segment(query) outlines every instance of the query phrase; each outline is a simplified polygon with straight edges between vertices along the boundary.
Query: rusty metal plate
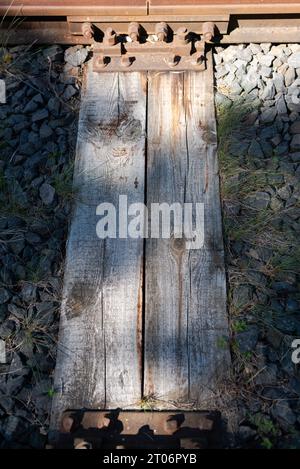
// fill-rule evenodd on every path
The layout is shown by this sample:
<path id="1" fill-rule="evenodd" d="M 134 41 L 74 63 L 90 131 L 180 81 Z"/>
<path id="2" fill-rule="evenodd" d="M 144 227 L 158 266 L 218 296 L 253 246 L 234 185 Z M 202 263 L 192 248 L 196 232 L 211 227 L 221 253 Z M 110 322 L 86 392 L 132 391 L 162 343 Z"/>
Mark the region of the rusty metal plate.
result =
<path id="1" fill-rule="evenodd" d="M 143 449 L 154 448 L 158 449 L 179 448 L 186 448 L 200 449 L 210 447 L 217 447 L 220 440 L 220 434 L 221 416 L 219 412 L 202 412 L 190 411 L 186 412 L 156 411 L 104 411 L 68 411 L 63 414 L 60 431 L 52 445 L 56 448 L 95 449 Z"/>
<path id="2" fill-rule="evenodd" d="M 0 15 L 8 14 L 10 16 L 57 16 L 80 15 L 100 15 L 104 16 L 111 15 L 127 16 L 132 15 L 141 15 L 145 16 L 158 14 L 175 15 L 189 15 L 194 14 L 198 15 L 209 14 L 275 14 L 280 13 L 284 14 L 300 12 L 300 2 L 297 0 L 258 0 L 254 1 L 248 0 L 189 0 L 185 1 L 179 0 L 135 0 L 67 0 L 63 1 L 59 0 L 0 0 Z"/>
<path id="3" fill-rule="evenodd" d="M 219 14 L 227 12 L 230 14 L 255 14 L 298 13 L 300 10 L 300 4 L 299 0 L 261 0 L 257 1 L 245 0 L 214 0 L 210 1 L 206 0 L 188 0 L 183 2 L 182 0 L 149 0 L 149 14 L 157 15 L 162 14 L 172 14 L 176 15 L 185 14 L 205 14 L 214 12 Z"/>
<path id="4" fill-rule="evenodd" d="M 95 72 L 139 71 L 190 70 L 200 71 L 205 69 L 205 49 L 206 41 L 211 41 L 215 33 L 216 29 L 215 23 L 210 22 L 203 23 L 203 33 L 200 41 L 200 36 L 190 32 L 186 26 L 180 27 L 175 31 L 170 29 L 169 25 L 164 22 L 157 23 L 155 29 L 155 34 L 150 34 L 142 28 L 138 22 L 131 22 L 128 27 L 127 35 L 120 35 L 111 27 L 106 28 L 101 42 L 94 41 L 93 46 L 93 68 Z M 91 38 L 96 37 L 96 32 L 94 26 L 90 23 L 84 23 L 82 27 L 84 35 L 90 35 Z"/>
<path id="5" fill-rule="evenodd" d="M 34 16 L 60 16 L 76 14 L 82 14 L 86 15 L 90 14 L 109 15 L 147 15 L 147 0 L 63 0 L 65 1 L 57 0 L 0 0 L 0 14 L 5 14 L 6 12 L 11 16 L 17 15 Z"/>
<path id="6" fill-rule="evenodd" d="M 170 54 L 163 55 L 165 54 L 142 55 L 136 58 L 131 57 L 131 55 L 116 57 L 110 57 L 109 61 L 105 62 L 105 58 L 100 54 L 94 54 L 93 61 L 93 70 L 96 72 L 109 72 L 157 71 L 182 71 L 186 70 L 201 71 L 205 70 L 206 66 L 206 60 L 204 56 L 198 64 L 197 60 L 198 56 L 194 55 L 182 57 Z"/>

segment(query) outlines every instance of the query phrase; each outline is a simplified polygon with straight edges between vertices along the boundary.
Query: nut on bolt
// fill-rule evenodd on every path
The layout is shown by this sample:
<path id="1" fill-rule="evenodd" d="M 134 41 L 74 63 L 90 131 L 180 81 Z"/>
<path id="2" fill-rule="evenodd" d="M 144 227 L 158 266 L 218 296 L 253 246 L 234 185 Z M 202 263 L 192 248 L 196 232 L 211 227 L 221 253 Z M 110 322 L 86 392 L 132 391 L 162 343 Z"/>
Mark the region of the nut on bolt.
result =
<path id="1" fill-rule="evenodd" d="M 196 53 L 193 54 L 192 59 L 192 65 L 200 65 L 203 63 L 204 59 L 204 47 L 205 45 L 203 41 L 196 41 L 195 44 Z"/>
<path id="2" fill-rule="evenodd" d="M 139 30 L 140 28 L 139 23 L 135 22 L 131 22 L 129 25 L 128 30 L 128 35 L 133 42 L 135 42 L 139 40 Z"/>
<path id="3" fill-rule="evenodd" d="M 204 24 L 203 22 L 202 33 L 205 41 L 208 42 L 212 41 L 213 38 L 215 33 L 215 24 L 212 22 L 205 22 Z"/>
<path id="4" fill-rule="evenodd" d="M 156 36 L 157 34 L 158 41 L 166 41 L 168 32 L 168 27 L 166 23 L 165 22 L 161 22 L 157 24 L 156 23 L 155 32 Z"/>
<path id="5" fill-rule="evenodd" d="M 186 44 L 188 41 L 187 36 L 188 38 L 188 31 L 186 27 L 179 27 L 176 32 L 176 36 L 181 44 Z"/>
<path id="6" fill-rule="evenodd" d="M 110 27 L 108 27 L 105 31 L 103 42 L 107 45 L 111 46 L 116 44 L 116 34 L 112 28 Z"/>
<path id="7" fill-rule="evenodd" d="M 82 33 L 84 37 L 84 38 L 88 39 L 92 39 L 94 35 L 94 32 L 92 23 L 87 22 L 82 24 Z"/>

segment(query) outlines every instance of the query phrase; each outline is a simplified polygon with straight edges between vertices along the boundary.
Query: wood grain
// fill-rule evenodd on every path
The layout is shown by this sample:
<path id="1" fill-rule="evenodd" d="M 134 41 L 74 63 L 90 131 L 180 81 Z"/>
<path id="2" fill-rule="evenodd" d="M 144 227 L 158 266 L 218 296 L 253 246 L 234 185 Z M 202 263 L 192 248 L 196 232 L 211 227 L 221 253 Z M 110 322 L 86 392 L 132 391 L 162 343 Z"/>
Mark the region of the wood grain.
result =
<path id="1" fill-rule="evenodd" d="M 57 363 L 55 377 L 55 394 L 52 412 L 52 428 L 56 427 L 62 411 L 72 408 L 111 408 L 130 405 L 141 398 L 142 369 L 141 356 L 141 275 L 143 263 L 143 239 L 99 239 L 96 234 L 96 224 L 100 217 L 96 215 L 96 207 L 102 202 L 112 203 L 118 208 L 118 195 L 128 195 L 128 203 L 144 202 L 146 97 L 145 90 L 145 76 L 137 73 L 127 74 L 96 74 L 89 68 L 82 96 L 78 135 L 74 185 L 79 189 L 68 239 Z"/>
<path id="2" fill-rule="evenodd" d="M 149 77 L 148 116 L 147 204 L 163 201 L 169 203 L 204 202 L 204 245 L 202 249 L 188 250 L 185 239 L 148 239 L 146 245 L 145 339 L 145 354 L 144 395 L 151 395 L 160 400 L 158 407 L 168 407 L 172 401 L 182 406 L 191 404 L 198 407 L 217 390 L 217 386 L 228 372 L 230 360 L 229 351 L 222 338 L 228 336 L 228 329 L 226 309 L 226 283 L 224 265 L 217 157 L 217 146 L 211 62 L 209 60 L 207 72 L 163 73 L 151 73 Z"/>
<path id="3" fill-rule="evenodd" d="M 212 59 L 210 54 L 206 72 L 154 73 L 148 74 L 147 154 L 145 158 L 146 124 L 146 77 L 141 74 L 96 74 L 89 69 L 83 93 L 79 125 L 74 185 L 79 188 L 68 240 L 59 344 L 55 380 L 56 393 L 53 404 L 52 428 L 57 427 L 60 415 L 65 409 L 138 407 L 141 398 L 156 398 L 156 408 L 171 408 L 174 404 L 182 408 L 202 408 L 215 394 L 230 370 L 230 356 L 227 342 L 228 326 L 226 310 L 226 290 L 217 155 L 217 140 L 214 105 Z M 119 195 L 128 195 L 128 204 L 146 201 L 151 214 L 151 203 L 204 203 L 204 245 L 197 249 L 188 249 L 189 238 L 177 238 L 173 232 L 170 239 L 148 238 L 143 249 L 143 239 L 99 239 L 96 235 L 96 207 L 100 202 L 113 203 L 117 208 Z"/>

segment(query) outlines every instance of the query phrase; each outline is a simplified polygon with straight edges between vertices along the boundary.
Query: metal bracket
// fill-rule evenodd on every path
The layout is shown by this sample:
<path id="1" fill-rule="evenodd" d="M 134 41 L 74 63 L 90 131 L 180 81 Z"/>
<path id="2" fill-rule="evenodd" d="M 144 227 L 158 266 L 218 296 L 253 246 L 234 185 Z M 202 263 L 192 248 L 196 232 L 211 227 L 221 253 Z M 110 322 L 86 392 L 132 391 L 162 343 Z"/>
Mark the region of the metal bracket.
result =
<path id="1" fill-rule="evenodd" d="M 206 43 L 213 39 L 215 32 L 215 27 L 214 23 L 208 22 L 203 24 L 202 37 L 189 31 L 187 27 L 181 26 L 174 33 L 169 27 L 167 23 L 163 22 L 157 23 L 155 29 L 155 34 L 147 34 L 137 22 L 131 22 L 128 27 L 128 35 L 119 35 L 109 26 L 105 31 L 101 42 L 93 42 L 93 69 L 97 72 L 138 71 L 190 70 L 199 71 L 204 70 L 206 66 L 205 55 Z M 82 26 L 82 33 L 87 37 L 93 37 L 93 28 L 92 24 L 84 23 Z"/>
<path id="2" fill-rule="evenodd" d="M 171 448 L 198 448 L 217 447 L 221 432 L 220 428 L 221 416 L 219 412 L 191 411 L 176 412 L 164 411 L 125 411 L 116 410 L 112 411 L 68 411 L 63 414 L 60 431 L 55 440 L 51 442 L 53 448 L 98 449 L 105 449 L 160 448 L 164 449 Z"/>

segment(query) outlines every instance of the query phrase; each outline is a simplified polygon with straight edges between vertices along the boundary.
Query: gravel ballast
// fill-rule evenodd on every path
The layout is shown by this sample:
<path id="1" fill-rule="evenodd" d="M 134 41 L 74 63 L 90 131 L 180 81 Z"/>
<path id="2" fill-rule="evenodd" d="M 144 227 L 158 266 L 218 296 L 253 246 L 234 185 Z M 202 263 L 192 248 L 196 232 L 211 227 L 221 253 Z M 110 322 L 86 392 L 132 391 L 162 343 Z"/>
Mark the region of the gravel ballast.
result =
<path id="1" fill-rule="evenodd" d="M 6 84 L 6 104 L 0 105 L 0 143 L 1 147 L 0 166 L 0 202 L 1 206 L 0 225 L 0 448 L 44 448 L 47 437 L 51 399 L 54 393 L 53 384 L 65 245 L 74 191 L 72 184 L 73 162 L 76 133 L 82 66 L 89 50 L 81 46 L 65 49 L 58 45 L 49 47 L 35 48 L 20 46 L 0 50 L 0 73 Z"/>
<path id="2" fill-rule="evenodd" d="M 216 105 L 218 118 L 219 154 L 222 192 L 223 214 L 228 280 L 229 317 L 231 326 L 231 346 L 233 361 L 232 401 L 239 412 L 235 443 L 239 447 L 288 448 L 300 447 L 300 379 L 299 366 L 292 361 L 293 341 L 300 337 L 299 282 L 300 251 L 299 244 L 300 214 L 299 160 L 300 114 L 300 44 L 251 44 L 215 48 Z"/>

